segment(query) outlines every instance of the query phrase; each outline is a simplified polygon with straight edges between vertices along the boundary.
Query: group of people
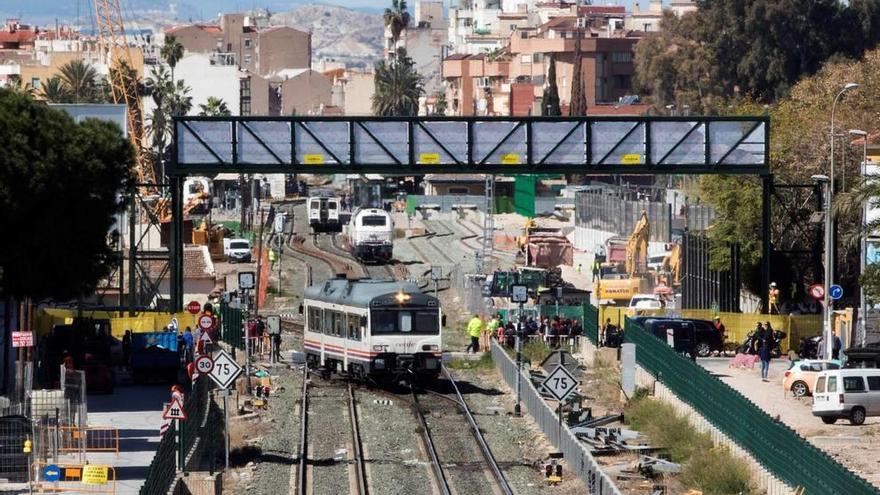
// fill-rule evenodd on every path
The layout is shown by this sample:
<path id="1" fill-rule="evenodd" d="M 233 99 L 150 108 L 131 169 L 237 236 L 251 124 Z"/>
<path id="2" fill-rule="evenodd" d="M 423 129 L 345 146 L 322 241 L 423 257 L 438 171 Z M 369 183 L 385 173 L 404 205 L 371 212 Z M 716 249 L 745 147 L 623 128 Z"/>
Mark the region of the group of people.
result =
<path id="1" fill-rule="evenodd" d="M 275 361 L 281 361 L 280 349 L 281 345 L 281 334 L 277 333 L 270 335 L 267 331 L 265 320 L 262 316 L 257 316 L 257 318 L 249 320 L 247 326 L 247 337 L 250 342 L 248 349 L 251 355 L 260 354 L 270 351 Z"/>
<path id="2" fill-rule="evenodd" d="M 522 335 L 524 339 L 542 339 L 549 345 L 557 347 L 567 341 L 570 346 L 578 346 L 580 336 L 583 334 L 583 327 L 577 318 L 565 318 L 558 316 L 535 319 L 531 317 L 521 317 L 519 322 L 522 327 Z M 489 339 L 494 338 L 501 344 L 510 347 L 514 345 L 517 332 L 517 324 L 512 320 L 505 321 L 499 313 L 493 315 L 486 323 L 481 315 L 475 314 L 467 324 L 467 331 L 470 338 L 470 344 L 466 347 L 465 352 L 489 352 Z"/>

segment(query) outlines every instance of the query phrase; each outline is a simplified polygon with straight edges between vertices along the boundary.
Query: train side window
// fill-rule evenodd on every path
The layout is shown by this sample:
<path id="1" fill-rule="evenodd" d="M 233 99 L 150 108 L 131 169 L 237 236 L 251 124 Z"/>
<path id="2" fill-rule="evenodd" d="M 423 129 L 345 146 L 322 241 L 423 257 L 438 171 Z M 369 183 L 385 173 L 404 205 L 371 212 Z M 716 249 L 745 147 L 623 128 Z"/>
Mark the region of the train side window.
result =
<path id="1" fill-rule="evenodd" d="M 310 331 L 318 333 L 322 333 L 322 327 L 323 329 L 322 320 L 323 317 L 321 308 L 309 307 L 309 327 Z"/>
<path id="2" fill-rule="evenodd" d="M 328 335 L 333 335 L 333 330 L 334 328 L 333 323 L 334 317 L 333 319 L 334 312 L 330 310 L 326 310 L 324 313 L 323 323 L 324 333 Z"/>
<path id="3" fill-rule="evenodd" d="M 400 314 L 399 326 L 399 330 L 404 333 L 412 332 L 412 313 L 408 311 L 401 311 Z"/>
<path id="4" fill-rule="evenodd" d="M 345 314 L 340 312 L 335 312 L 334 325 L 334 334 L 338 337 L 342 338 L 346 338 L 345 319 Z"/>
<path id="5" fill-rule="evenodd" d="M 361 340 L 360 323 L 360 316 L 353 314 L 347 314 L 348 337 L 350 340 L 359 341 Z"/>

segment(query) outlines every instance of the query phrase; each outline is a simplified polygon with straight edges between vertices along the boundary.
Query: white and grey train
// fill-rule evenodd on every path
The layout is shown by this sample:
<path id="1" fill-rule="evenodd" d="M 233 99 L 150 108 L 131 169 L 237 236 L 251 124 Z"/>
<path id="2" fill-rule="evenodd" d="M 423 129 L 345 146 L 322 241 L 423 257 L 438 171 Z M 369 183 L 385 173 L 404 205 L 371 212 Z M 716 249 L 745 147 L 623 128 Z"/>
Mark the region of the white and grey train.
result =
<path id="1" fill-rule="evenodd" d="M 303 347 L 309 367 L 322 368 L 331 372 L 344 372 L 356 377 L 391 378 L 414 374 L 423 377 L 437 377 L 441 368 L 441 332 L 442 312 L 438 299 L 423 292 L 413 283 L 371 279 L 348 279 L 339 277 L 306 288 L 303 304 L 305 319 Z"/>
<path id="2" fill-rule="evenodd" d="M 340 201 L 338 197 L 328 196 L 312 196 L 308 198 L 307 209 L 309 224 L 314 233 L 325 232 L 341 232 L 342 228 L 342 224 L 340 220 Z"/>
<path id="3" fill-rule="evenodd" d="M 393 221 L 391 215 L 382 209 L 370 208 L 363 208 L 355 211 L 350 221 L 349 236 L 352 254 L 358 261 L 366 262 L 386 263 L 392 259 L 393 251 Z"/>

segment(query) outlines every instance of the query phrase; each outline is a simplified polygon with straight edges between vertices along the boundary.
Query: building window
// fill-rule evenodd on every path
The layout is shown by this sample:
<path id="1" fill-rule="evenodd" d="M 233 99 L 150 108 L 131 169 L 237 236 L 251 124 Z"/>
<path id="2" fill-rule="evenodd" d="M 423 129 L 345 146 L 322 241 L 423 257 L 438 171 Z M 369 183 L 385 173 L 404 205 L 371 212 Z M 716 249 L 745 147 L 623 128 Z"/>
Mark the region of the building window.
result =
<path id="1" fill-rule="evenodd" d="M 521 57 L 521 64 L 527 65 L 532 63 L 532 56 L 528 54 L 522 54 Z"/>
<path id="2" fill-rule="evenodd" d="M 614 87 L 617 89 L 621 89 L 625 90 L 631 88 L 631 76 L 627 75 L 614 75 Z"/>
<path id="3" fill-rule="evenodd" d="M 251 96 L 250 79 L 246 78 L 240 80 L 240 115 L 251 115 Z"/>
<path id="4" fill-rule="evenodd" d="M 244 42 L 244 47 L 246 48 L 250 48 L 251 46 L 251 39 L 245 39 Z"/>
<path id="5" fill-rule="evenodd" d="M 517 25 L 515 24 L 511 24 L 510 27 L 510 31 L 515 31 L 517 29 Z"/>
<path id="6" fill-rule="evenodd" d="M 534 63 L 542 63 L 544 60 L 544 54 L 542 53 L 534 53 L 533 55 L 533 59 L 532 59 Z"/>
<path id="7" fill-rule="evenodd" d="M 243 64 L 246 65 L 250 65 L 251 63 L 252 58 L 250 54 L 245 54 L 243 58 Z"/>
<path id="8" fill-rule="evenodd" d="M 521 31 L 520 33 L 521 39 L 528 39 L 528 31 Z"/>
<path id="9" fill-rule="evenodd" d="M 41 82 L 39 77 L 32 77 L 31 82 L 31 87 L 35 90 L 40 90 L 41 88 Z"/>
<path id="10" fill-rule="evenodd" d="M 632 52 L 612 52 L 612 63 L 632 63 Z"/>

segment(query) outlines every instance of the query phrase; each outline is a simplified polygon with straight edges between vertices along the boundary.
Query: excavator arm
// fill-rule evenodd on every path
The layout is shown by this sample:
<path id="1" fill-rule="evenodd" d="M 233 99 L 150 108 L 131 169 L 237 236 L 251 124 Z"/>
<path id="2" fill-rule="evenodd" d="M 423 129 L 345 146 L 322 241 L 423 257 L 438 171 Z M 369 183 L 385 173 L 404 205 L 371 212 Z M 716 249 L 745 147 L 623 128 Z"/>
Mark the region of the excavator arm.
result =
<path id="1" fill-rule="evenodd" d="M 643 211 L 627 243 L 626 252 L 626 271 L 630 278 L 635 277 L 637 273 L 644 271 L 647 261 L 647 253 L 650 230 L 648 218 L 646 211 Z"/>

